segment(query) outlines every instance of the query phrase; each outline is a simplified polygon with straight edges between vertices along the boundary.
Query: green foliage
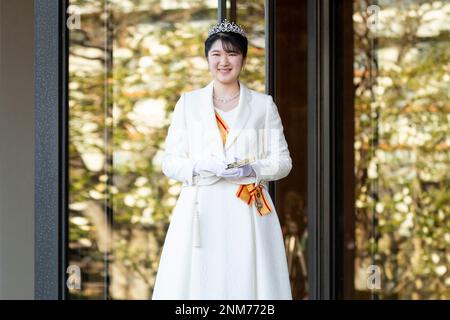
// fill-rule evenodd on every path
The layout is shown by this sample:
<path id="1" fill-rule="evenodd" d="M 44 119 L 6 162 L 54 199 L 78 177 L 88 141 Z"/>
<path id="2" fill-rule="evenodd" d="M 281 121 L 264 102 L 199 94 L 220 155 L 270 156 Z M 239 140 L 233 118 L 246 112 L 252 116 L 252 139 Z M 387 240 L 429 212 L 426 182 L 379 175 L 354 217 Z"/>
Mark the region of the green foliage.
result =
<path id="1" fill-rule="evenodd" d="M 161 171 L 160 163 L 172 111 L 181 93 L 204 86 L 211 80 L 204 55 L 203 43 L 209 26 L 215 23 L 217 8 L 209 7 L 206 1 L 181 1 L 190 8 L 163 8 L 160 1 L 141 0 L 126 4 L 119 1 L 70 1 L 84 10 L 82 16 L 82 29 L 70 31 L 69 81 L 69 133 L 70 190 L 69 263 L 82 266 L 84 284 L 81 292 L 72 291 L 73 298 L 99 298 L 105 290 L 114 299 L 150 299 L 158 262 L 171 214 L 182 184 L 166 178 Z M 249 49 L 249 60 L 242 79 L 255 88 L 264 90 L 264 50 L 253 45 Z M 252 38 L 265 37 L 257 27 L 262 24 L 264 8 L 259 0 L 259 6 L 252 5 L 254 20 L 261 20 L 253 27 L 247 29 Z M 106 278 L 111 282 L 107 288 L 103 285 Z"/>
<path id="2" fill-rule="evenodd" d="M 418 1 L 403 1 L 384 3 L 380 9 L 393 9 L 395 14 L 380 21 L 380 28 L 376 31 L 369 31 L 366 26 L 367 13 L 361 1 L 355 1 L 355 11 L 360 19 L 355 19 L 355 62 L 356 186 L 356 258 L 355 263 L 357 289 L 368 290 L 357 279 L 364 274 L 368 265 L 375 264 L 382 268 L 382 289 L 379 294 L 385 298 L 414 299 L 450 299 L 450 199 L 449 187 L 450 183 L 449 162 L 450 149 L 448 142 L 450 106 L 449 102 L 450 58 L 448 30 L 440 30 L 436 35 L 428 37 L 420 36 L 420 27 L 427 23 L 426 15 L 432 11 L 444 14 L 443 3 L 423 4 Z"/>

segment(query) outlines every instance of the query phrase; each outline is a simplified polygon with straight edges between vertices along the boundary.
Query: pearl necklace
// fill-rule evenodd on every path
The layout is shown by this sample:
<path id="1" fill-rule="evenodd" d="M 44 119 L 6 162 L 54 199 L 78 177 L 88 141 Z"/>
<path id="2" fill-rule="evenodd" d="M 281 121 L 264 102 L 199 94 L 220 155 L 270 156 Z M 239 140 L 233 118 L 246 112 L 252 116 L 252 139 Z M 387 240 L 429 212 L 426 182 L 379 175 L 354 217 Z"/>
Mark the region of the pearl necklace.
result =
<path id="1" fill-rule="evenodd" d="M 240 92 L 240 90 L 236 95 L 230 98 L 220 98 L 213 95 L 213 97 L 214 99 L 219 101 L 223 103 L 226 103 L 235 99 L 239 96 Z"/>

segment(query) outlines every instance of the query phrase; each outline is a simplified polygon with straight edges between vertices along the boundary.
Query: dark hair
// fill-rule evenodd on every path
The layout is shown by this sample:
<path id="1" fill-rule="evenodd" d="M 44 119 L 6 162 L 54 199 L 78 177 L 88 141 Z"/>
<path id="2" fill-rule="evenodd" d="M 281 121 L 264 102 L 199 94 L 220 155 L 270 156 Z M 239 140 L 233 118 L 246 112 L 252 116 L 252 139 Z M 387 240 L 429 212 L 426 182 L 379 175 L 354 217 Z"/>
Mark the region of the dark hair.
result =
<path id="1" fill-rule="evenodd" d="M 233 32 L 221 32 L 212 35 L 206 39 L 205 44 L 205 57 L 208 58 L 208 54 L 213 44 L 216 40 L 221 39 L 223 47 L 226 52 L 230 52 L 234 51 L 242 54 L 244 59 L 246 58 L 248 49 L 248 42 L 247 38 L 237 33 Z"/>

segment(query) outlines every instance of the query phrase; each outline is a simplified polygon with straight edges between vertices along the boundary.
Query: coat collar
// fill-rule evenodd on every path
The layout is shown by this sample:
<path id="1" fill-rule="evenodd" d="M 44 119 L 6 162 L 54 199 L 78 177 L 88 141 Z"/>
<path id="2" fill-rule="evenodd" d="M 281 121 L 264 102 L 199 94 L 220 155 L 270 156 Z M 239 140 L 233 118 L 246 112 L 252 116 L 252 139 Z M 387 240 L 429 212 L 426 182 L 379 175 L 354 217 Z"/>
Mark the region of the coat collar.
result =
<path id="1" fill-rule="evenodd" d="M 224 157 L 224 151 L 229 149 L 239 135 L 243 130 L 249 118 L 251 112 L 250 108 L 251 94 L 250 90 L 239 80 L 240 88 L 240 95 L 237 113 L 234 123 L 231 127 L 224 147 L 223 144 L 218 126 L 216 121 L 213 100 L 213 85 L 214 81 L 211 81 L 207 86 L 202 89 L 202 100 L 200 114 L 201 112 L 202 121 L 205 125 L 206 132 L 212 132 L 214 136 L 213 139 L 215 146 L 219 152 L 220 155 Z"/>

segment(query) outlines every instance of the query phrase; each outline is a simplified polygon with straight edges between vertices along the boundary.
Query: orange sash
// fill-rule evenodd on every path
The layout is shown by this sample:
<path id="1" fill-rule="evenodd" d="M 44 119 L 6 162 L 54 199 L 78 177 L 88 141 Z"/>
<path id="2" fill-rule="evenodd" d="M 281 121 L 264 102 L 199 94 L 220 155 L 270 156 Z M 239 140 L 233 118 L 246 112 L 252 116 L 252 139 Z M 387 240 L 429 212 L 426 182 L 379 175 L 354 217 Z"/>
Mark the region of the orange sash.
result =
<path id="1" fill-rule="evenodd" d="M 258 211 L 261 216 L 269 214 L 271 211 L 271 209 L 263 191 L 262 185 L 255 186 L 255 183 L 250 183 L 252 184 L 239 185 L 236 196 L 251 206 L 254 201 L 256 207 Z M 222 139 L 224 146 L 229 132 L 229 127 L 215 110 L 215 115 L 218 126 Z"/>

